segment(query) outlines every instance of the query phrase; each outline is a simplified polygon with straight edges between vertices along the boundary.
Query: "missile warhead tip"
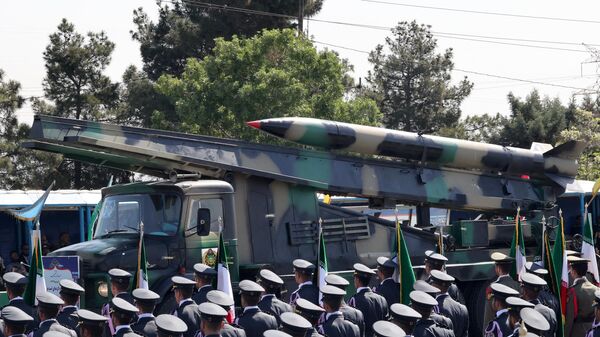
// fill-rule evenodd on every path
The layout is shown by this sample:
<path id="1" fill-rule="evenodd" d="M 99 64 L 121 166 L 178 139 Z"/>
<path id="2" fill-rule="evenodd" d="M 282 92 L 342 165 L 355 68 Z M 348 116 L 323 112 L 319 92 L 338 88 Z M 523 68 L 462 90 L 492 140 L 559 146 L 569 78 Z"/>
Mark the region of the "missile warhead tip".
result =
<path id="1" fill-rule="evenodd" d="M 257 120 L 256 121 L 252 121 L 246 122 L 247 125 L 254 128 L 259 129 L 261 128 L 261 121 Z"/>

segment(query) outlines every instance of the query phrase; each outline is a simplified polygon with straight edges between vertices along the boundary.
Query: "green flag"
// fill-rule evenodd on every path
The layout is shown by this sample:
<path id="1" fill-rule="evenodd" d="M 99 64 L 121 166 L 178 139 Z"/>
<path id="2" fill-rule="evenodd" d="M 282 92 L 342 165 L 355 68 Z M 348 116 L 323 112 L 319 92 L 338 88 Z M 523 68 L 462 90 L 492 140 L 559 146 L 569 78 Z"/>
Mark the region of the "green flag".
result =
<path id="1" fill-rule="evenodd" d="M 514 262 L 512 265 L 510 273 L 511 277 L 515 280 L 519 280 L 519 275 L 525 272 L 526 257 L 525 252 L 524 238 L 521 224 L 520 215 L 520 209 L 517 209 L 517 213 L 515 219 L 515 229 L 509 255 L 510 257 L 514 258 Z"/>
<path id="2" fill-rule="evenodd" d="M 328 273 L 328 263 L 326 253 L 324 238 L 322 230 L 322 222 L 320 219 L 319 230 L 319 236 L 318 245 L 319 245 L 317 266 L 317 270 L 315 274 L 315 282 L 312 282 L 318 287 L 316 288 L 321 289 L 326 283 L 325 279 Z M 321 302 L 322 298 L 322 294 L 323 293 L 319 292 L 319 301 Z"/>
<path id="3" fill-rule="evenodd" d="M 44 272 L 42 260 L 41 241 L 39 227 L 39 222 L 37 222 L 36 230 L 33 231 L 33 236 L 32 240 L 33 244 L 33 250 L 28 277 L 28 282 L 23 297 L 25 302 L 31 306 L 35 306 L 36 298 L 36 294 L 42 293 L 47 291 L 44 276 Z"/>
<path id="4" fill-rule="evenodd" d="M 407 305 L 410 303 L 409 293 L 413 290 L 413 286 L 416 280 L 410 257 L 399 222 L 397 220 L 396 227 L 396 237 L 392 254 L 393 258 L 392 259 L 397 265 L 396 269 L 393 276 L 394 280 L 400 284 L 400 303 Z"/>
<path id="5" fill-rule="evenodd" d="M 140 227 L 140 235 L 138 247 L 138 252 L 137 267 L 132 286 L 135 290 L 135 288 L 149 289 L 146 254 L 145 250 L 145 246 L 143 238 L 143 223 Z"/>

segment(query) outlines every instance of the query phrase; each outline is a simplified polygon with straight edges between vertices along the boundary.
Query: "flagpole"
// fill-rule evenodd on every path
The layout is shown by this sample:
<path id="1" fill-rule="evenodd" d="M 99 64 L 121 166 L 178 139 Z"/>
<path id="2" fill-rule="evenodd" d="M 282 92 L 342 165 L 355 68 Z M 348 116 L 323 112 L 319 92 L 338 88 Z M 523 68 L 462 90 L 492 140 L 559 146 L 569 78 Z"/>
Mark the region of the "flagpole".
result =
<path id="1" fill-rule="evenodd" d="M 543 215 L 541 220 L 542 230 L 542 247 L 541 266 L 544 268 L 546 268 L 545 264 L 545 260 L 546 234 L 546 220 L 544 215 Z"/>

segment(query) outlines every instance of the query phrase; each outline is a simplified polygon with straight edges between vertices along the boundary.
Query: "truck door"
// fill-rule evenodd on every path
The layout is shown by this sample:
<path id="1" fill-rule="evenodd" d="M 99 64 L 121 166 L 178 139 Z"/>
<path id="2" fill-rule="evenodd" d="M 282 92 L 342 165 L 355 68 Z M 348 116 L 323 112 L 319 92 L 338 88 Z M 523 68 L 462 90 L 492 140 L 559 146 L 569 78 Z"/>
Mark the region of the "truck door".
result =
<path id="1" fill-rule="evenodd" d="M 186 226 L 185 230 L 186 252 L 186 260 L 185 264 L 186 270 L 193 271 L 193 265 L 197 263 L 203 263 L 214 267 L 216 262 L 218 242 L 218 235 L 224 222 L 223 213 L 223 202 L 221 198 L 216 196 L 191 196 L 188 200 L 188 206 Z M 210 210 L 211 225 L 210 234 L 206 236 L 200 236 L 196 234 L 198 209 L 205 208 Z"/>

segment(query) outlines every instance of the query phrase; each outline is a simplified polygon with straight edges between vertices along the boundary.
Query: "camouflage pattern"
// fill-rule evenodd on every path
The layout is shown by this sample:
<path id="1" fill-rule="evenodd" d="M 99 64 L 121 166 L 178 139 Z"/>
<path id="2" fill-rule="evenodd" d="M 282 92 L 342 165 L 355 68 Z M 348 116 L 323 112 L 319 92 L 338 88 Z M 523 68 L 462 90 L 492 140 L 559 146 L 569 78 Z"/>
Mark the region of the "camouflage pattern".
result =
<path id="1" fill-rule="evenodd" d="M 364 154 L 394 157 L 460 169 L 474 169 L 486 172 L 495 172 L 518 176 L 524 175 L 563 182 L 557 176 L 569 179 L 576 177 L 578 166 L 576 160 L 585 147 L 584 143 L 572 141 L 555 148 L 546 144 L 550 149 L 544 153 L 526 149 L 489 144 L 443 137 L 420 134 L 388 129 L 309 118 L 291 117 L 289 118 L 277 118 L 248 122 L 249 125 L 272 135 L 302 144 L 330 149 L 344 150 Z"/>

